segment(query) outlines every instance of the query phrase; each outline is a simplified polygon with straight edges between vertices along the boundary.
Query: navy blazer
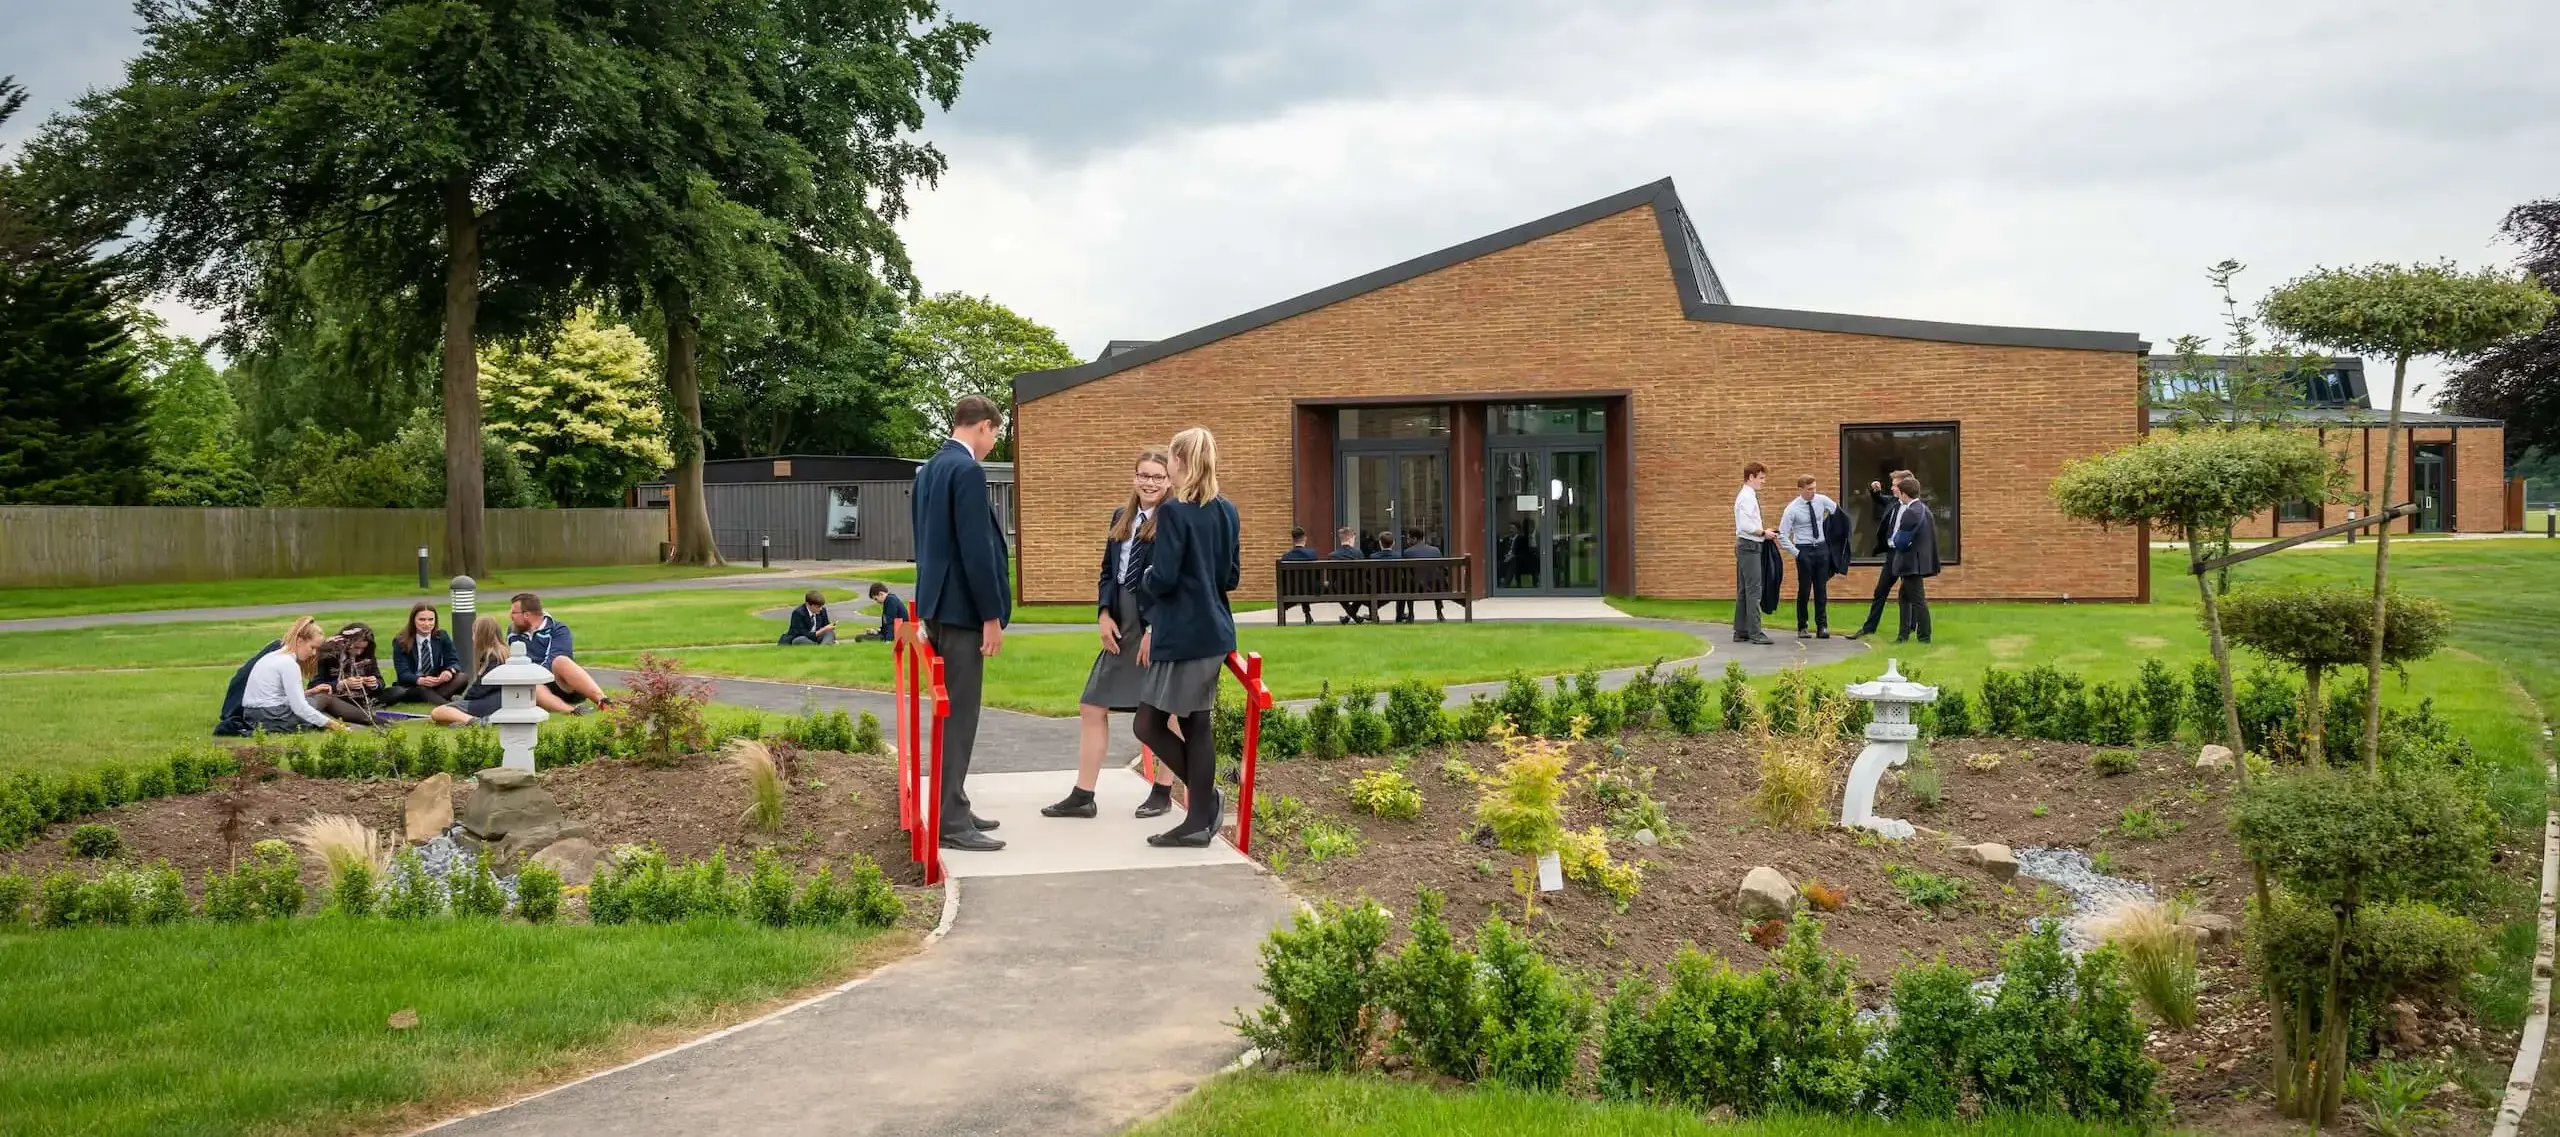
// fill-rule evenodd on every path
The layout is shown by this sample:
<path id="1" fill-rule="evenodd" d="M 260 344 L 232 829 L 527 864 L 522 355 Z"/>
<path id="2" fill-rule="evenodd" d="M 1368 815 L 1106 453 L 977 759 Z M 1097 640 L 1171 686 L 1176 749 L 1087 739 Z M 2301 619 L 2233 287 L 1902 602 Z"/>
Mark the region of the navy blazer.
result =
<path id="1" fill-rule="evenodd" d="M 881 604 L 880 626 L 878 636 L 885 641 L 894 637 L 896 624 L 909 618 L 909 609 L 905 601 L 892 591 L 883 594 Z"/>
<path id="2" fill-rule="evenodd" d="M 1227 595 L 1240 583 L 1240 523 L 1236 508 L 1221 496 L 1202 506 L 1170 499 L 1158 509 L 1154 545 L 1147 568 L 1138 581 L 1145 620 L 1153 636 L 1149 649 L 1149 660 L 1170 662 L 1204 658 L 1222 658 L 1236 649 L 1235 632 Z"/>
<path id="3" fill-rule="evenodd" d="M 787 645 L 791 639 L 804 636 L 814 639 L 818 634 L 817 630 L 834 622 L 826 606 L 822 604 L 817 612 L 812 614 L 804 603 L 793 606 L 789 615 L 789 622 L 781 642 Z"/>
<path id="4" fill-rule="evenodd" d="M 1008 546 L 988 491 L 984 468 L 963 443 L 950 439 L 915 475 L 911 506 L 917 571 L 914 610 L 921 620 L 974 627 L 990 620 L 1007 623 L 1012 608 Z"/>
<path id="5" fill-rule="evenodd" d="M 396 636 L 391 644 L 397 684 L 416 687 L 422 674 L 432 674 L 456 668 L 459 657 L 449 633 L 439 628 L 423 641 L 425 649 L 425 665 L 421 666 L 417 641 L 407 649 L 400 648 Z"/>
<path id="6" fill-rule="evenodd" d="M 1119 543 L 1105 537 L 1097 586 L 1097 614 L 1110 613 L 1124 590 L 1119 569 Z M 1153 542 L 1137 539 L 1134 527 L 1131 539 L 1135 544 L 1130 553 L 1132 576 L 1143 575 L 1152 553 Z M 1116 529 L 1123 509 L 1114 509 L 1111 526 Z"/>
<path id="7" fill-rule="evenodd" d="M 1910 503 L 1899 527 L 1893 531 L 1893 547 L 1888 556 L 1887 571 L 1895 577 L 1928 577 L 1938 575 L 1941 569 L 1933 514 L 1925 502 L 1915 499 Z"/>
<path id="8" fill-rule="evenodd" d="M 1309 548 L 1302 545 L 1293 545 L 1280 556 L 1279 560 L 1286 562 L 1296 561 L 1300 562 L 1317 560 L 1317 555 Z"/>

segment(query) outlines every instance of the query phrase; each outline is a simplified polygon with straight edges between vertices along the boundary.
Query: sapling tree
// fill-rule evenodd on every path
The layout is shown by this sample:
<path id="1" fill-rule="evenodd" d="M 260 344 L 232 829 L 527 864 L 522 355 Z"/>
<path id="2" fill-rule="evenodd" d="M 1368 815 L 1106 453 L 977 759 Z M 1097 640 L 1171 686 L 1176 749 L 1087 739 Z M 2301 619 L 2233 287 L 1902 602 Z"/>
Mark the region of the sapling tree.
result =
<path id="1" fill-rule="evenodd" d="M 2347 269 L 2319 269 L 2276 290 L 2261 303 L 2262 319 L 2304 341 L 2393 360 L 2393 388 L 2385 435 L 2384 475 L 2376 512 L 2393 509 L 2408 362 L 2422 356 L 2469 356 L 2541 326 L 2554 312 L 2554 297 L 2533 279 L 2488 269 L 2467 273 L 2447 262 L 2419 266 L 2377 265 Z M 2386 635 L 2368 636 L 2367 697 L 2359 752 L 2369 765 L 2377 761 L 2380 693 Z M 2370 603 L 2372 625 L 2386 629 L 2390 523 L 2376 526 L 2374 579 Z"/>
<path id="2" fill-rule="evenodd" d="M 2287 585 L 2248 589 L 2222 599 L 2223 634 L 2239 645 L 2303 669 L 2304 679 L 2302 744 L 2306 755 L 2323 754 L 2323 680 L 2328 668 L 2366 663 L 2375 656 L 2371 648 L 2373 609 L 2364 594 L 2350 587 Z M 2389 616 L 2379 658 L 2396 668 L 2431 654 L 2441 645 L 2450 626 L 2447 611 L 2440 602 L 2393 592 L 2388 597 Z M 2368 770 L 2378 770 L 2376 755 L 2367 753 Z"/>
<path id="3" fill-rule="evenodd" d="M 2270 334 L 2240 305 L 2232 284 L 2246 266 L 2228 258 L 2205 270 L 2224 309 L 2224 335 L 2218 353 L 2208 351 L 2203 335 L 2181 335 L 2171 341 L 2176 367 L 2166 376 L 2156 377 L 2146 395 L 2149 407 L 2164 412 L 2175 429 L 2230 428 L 2284 424 L 2298 420 L 2308 403 L 2309 378 L 2329 365 L 2326 357 L 2303 351 L 2279 334 Z M 2230 552 L 2233 525 L 2227 524 L 2215 533 L 2214 555 Z M 2214 586 L 2219 595 L 2230 592 L 2228 567 L 2215 572 Z"/>
<path id="4" fill-rule="evenodd" d="M 2051 485 L 2052 496 L 2064 514 L 2103 525 L 2175 528 L 2185 535 L 2220 688 L 2226 740 L 2237 746 L 2241 735 L 2229 654 L 2217 597 L 2202 572 L 2208 539 L 2236 521 L 2298 497 L 2324 497 L 2342 474 L 2313 436 L 2301 432 L 2277 429 L 2242 429 L 2156 434 L 2134 445 L 2070 463 Z M 2234 763 L 2244 786 L 2248 780 L 2247 763 Z"/>
<path id="5" fill-rule="evenodd" d="M 2344 1004 L 2344 951 L 2359 908 L 2369 903 L 2434 896 L 2473 883 L 2486 868 L 2496 825 L 2487 804 L 2458 779 L 2441 770 L 2396 770 L 2389 774 L 2318 768 L 2267 777 L 2244 789 L 2233 808 L 2232 827 L 2253 863 L 2282 882 L 2289 894 L 2330 909 L 2333 917 L 2318 1007 L 2319 1040 L 2306 1046 L 2313 1011 L 2307 989 L 2286 990 L 2275 982 L 2275 966 L 2266 968 L 2273 1015 L 2279 1110 L 2324 1124 L 2337 1114 L 2347 1053 L 2349 1015 Z M 2270 919 L 2277 908 L 2261 893 L 2260 919 Z M 2288 1039 L 2287 1023 L 2299 1024 L 2303 1036 Z"/>
<path id="6" fill-rule="evenodd" d="M 1512 734 L 1507 723 L 1497 727 L 1496 740 L 1508 756 L 1493 775 L 1483 779 L 1476 817 L 1491 830 L 1499 847 L 1529 860 L 1529 866 L 1514 869 L 1514 882 L 1524 901 L 1523 922 L 1533 915 L 1537 884 L 1534 864 L 1540 857 L 1559 852 L 1564 839 L 1563 800 L 1566 790 L 1565 770 L 1568 746 L 1563 742 Z"/>

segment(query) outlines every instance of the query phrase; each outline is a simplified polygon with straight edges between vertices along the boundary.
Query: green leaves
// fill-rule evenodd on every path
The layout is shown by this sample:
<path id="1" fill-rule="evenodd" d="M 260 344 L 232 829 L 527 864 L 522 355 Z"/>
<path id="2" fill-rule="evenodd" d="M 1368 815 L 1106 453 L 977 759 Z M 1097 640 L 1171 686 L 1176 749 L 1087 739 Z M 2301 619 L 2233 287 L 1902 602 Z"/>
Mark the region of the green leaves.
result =
<path id="1" fill-rule="evenodd" d="M 2208 534 L 2297 497 L 2324 501 L 2342 471 L 2310 432 L 2282 429 L 2236 429 L 2153 434 L 2135 445 L 2069 463 L 2050 485 L 2054 501 L 2066 515 L 2106 526 L 2150 525 Z"/>
<path id="2" fill-rule="evenodd" d="M 2350 587 L 2294 584 L 2261 586 L 2236 592 L 2220 601 L 2222 631 L 2235 642 L 2271 658 L 2305 668 L 2364 664 L 2370 651 L 2373 602 L 2370 590 Z M 2390 664 L 2402 664 L 2430 655 L 2441 645 L 2450 628 L 2450 616 L 2441 601 L 2392 592 L 2388 596 L 2383 660 Z"/>
<path id="3" fill-rule="evenodd" d="M 2490 268 L 2467 273 L 2448 261 L 2416 266 L 2377 264 L 2354 268 L 2316 270 L 2277 289 L 2260 304 L 2265 321 L 2302 340 L 2343 350 L 2390 358 L 2470 354 L 2539 326 L 2553 314 L 2554 298 L 2536 282 Z"/>
<path id="4" fill-rule="evenodd" d="M 2256 779 L 2235 803 L 2231 826 L 2252 861 L 2262 865 L 2290 889 L 2314 901 L 2350 904 L 2408 897 L 2429 898 L 2465 887 L 2486 869 L 2496 823 L 2485 801 L 2449 771 L 2410 770 L 2371 774 L 2314 768 L 2282 776 Z"/>

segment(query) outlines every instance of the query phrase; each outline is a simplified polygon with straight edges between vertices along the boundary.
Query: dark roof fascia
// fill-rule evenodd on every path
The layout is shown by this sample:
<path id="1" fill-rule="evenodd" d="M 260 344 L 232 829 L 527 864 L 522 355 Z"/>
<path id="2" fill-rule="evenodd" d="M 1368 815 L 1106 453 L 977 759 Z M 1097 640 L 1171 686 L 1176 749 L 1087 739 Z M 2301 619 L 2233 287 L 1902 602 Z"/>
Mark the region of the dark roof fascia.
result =
<path id="1" fill-rule="evenodd" d="M 2135 334 L 1975 325 L 1731 305 L 1670 178 L 1666 178 L 1207 325 L 1073 367 L 1027 372 L 1012 381 L 1017 406 L 1117 373 L 1468 261 L 1585 225 L 1645 205 L 1653 205 L 1685 317 L 1693 321 L 1743 324 L 1899 338 L 2005 346 L 2146 353 L 2149 345 Z"/>

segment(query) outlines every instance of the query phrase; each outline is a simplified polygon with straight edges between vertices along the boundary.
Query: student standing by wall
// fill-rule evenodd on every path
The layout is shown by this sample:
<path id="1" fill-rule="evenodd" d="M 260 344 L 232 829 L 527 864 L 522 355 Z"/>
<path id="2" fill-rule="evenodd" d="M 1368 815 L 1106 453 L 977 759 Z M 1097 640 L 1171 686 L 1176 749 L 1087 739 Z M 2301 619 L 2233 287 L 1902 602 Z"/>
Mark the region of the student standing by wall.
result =
<path id="1" fill-rule="evenodd" d="M 1735 502 L 1737 584 L 1732 636 L 1736 642 L 1771 644 L 1761 627 L 1761 603 L 1764 580 L 1763 547 L 1778 534 L 1764 523 L 1756 491 L 1765 482 L 1766 466 L 1754 460 L 1743 467 L 1743 481 Z"/>
<path id="2" fill-rule="evenodd" d="M 1154 547 L 1138 583 L 1146 629 L 1140 639 L 1139 663 L 1147 669 L 1142 683 L 1136 733 L 1164 761 L 1180 756 L 1178 771 L 1186 787 L 1186 814 L 1180 825 L 1148 839 L 1155 846 L 1206 847 L 1214 838 L 1222 822 L 1223 802 L 1216 788 L 1217 766 L 1211 723 L 1224 658 L 1235 649 L 1235 634 L 1228 596 L 1240 581 L 1240 524 L 1236 508 L 1219 493 L 1214 437 L 1195 426 L 1175 435 L 1169 450 L 1172 491 L 1157 515 Z M 1178 716 L 1182 732 L 1175 734 L 1170 723 Z"/>
<path id="3" fill-rule="evenodd" d="M 968 394 L 954 405 L 952 436 L 916 474 L 911 509 L 917 561 L 915 611 L 945 666 L 944 681 L 951 708 L 945 719 L 941 784 L 938 788 L 942 848 L 969 851 L 999 851 L 1006 843 L 987 835 L 999 822 L 973 814 L 966 787 L 981 710 L 986 660 L 998 654 L 1011 610 L 1009 557 L 1003 527 L 990 498 L 982 462 L 997 440 L 1002 413 L 991 399 Z"/>
<path id="4" fill-rule="evenodd" d="M 1901 510 L 1902 499 L 1884 482 L 1871 482 L 1870 493 L 1877 523 L 1876 535 L 1873 542 L 1873 555 L 1884 558 L 1886 563 L 1880 565 L 1869 611 L 1859 630 L 1846 637 L 1855 640 L 1874 634 L 1878 629 L 1886 601 L 1896 581 L 1890 562 L 1891 538 Z M 1895 470 L 1890 476 L 1895 482 L 1913 475 L 1910 470 Z"/>
<path id="5" fill-rule="evenodd" d="M 1818 492 L 1817 479 L 1806 474 L 1797 478 L 1797 494 L 1784 510 L 1779 528 L 1779 543 L 1796 561 L 1797 579 L 1795 600 L 1798 638 L 1829 638 L 1827 627 L 1828 580 L 1831 575 L 1825 533 L 1830 520 L 1838 511 L 1837 502 Z M 1808 632 L 1807 598 L 1811 599 L 1812 632 Z"/>
<path id="6" fill-rule="evenodd" d="M 1146 630 L 1135 585 L 1147 566 L 1154 536 L 1156 515 L 1170 487 L 1169 457 L 1163 450 L 1151 447 L 1141 451 L 1134 464 L 1130 497 L 1112 516 L 1104 544 L 1097 588 L 1097 628 L 1101 644 L 1080 700 L 1079 769 L 1074 787 L 1066 798 L 1041 810 L 1045 816 L 1092 818 L 1099 812 L 1093 794 L 1108 747 L 1108 716 L 1111 711 L 1136 712 L 1146 671 L 1137 663 L 1137 648 Z M 1154 763 L 1155 784 L 1134 815 L 1149 819 L 1169 812 L 1173 774 L 1168 760 Z"/>
<path id="7" fill-rule="evenodd" d="M 1941 572 L 1933 513 L 1921 499 L 1922 487 L 1915 477 L 1905 475 L 1896 480 L 1896 492 L 1903 506 L 1891 537 L 1892 552 L 1888 556 L 1888 570 L 1901 584 L 1898 644 L 1916 637 L 1922 643 L 1932 642 L 1931 615 L 1922 581 Z"/>

